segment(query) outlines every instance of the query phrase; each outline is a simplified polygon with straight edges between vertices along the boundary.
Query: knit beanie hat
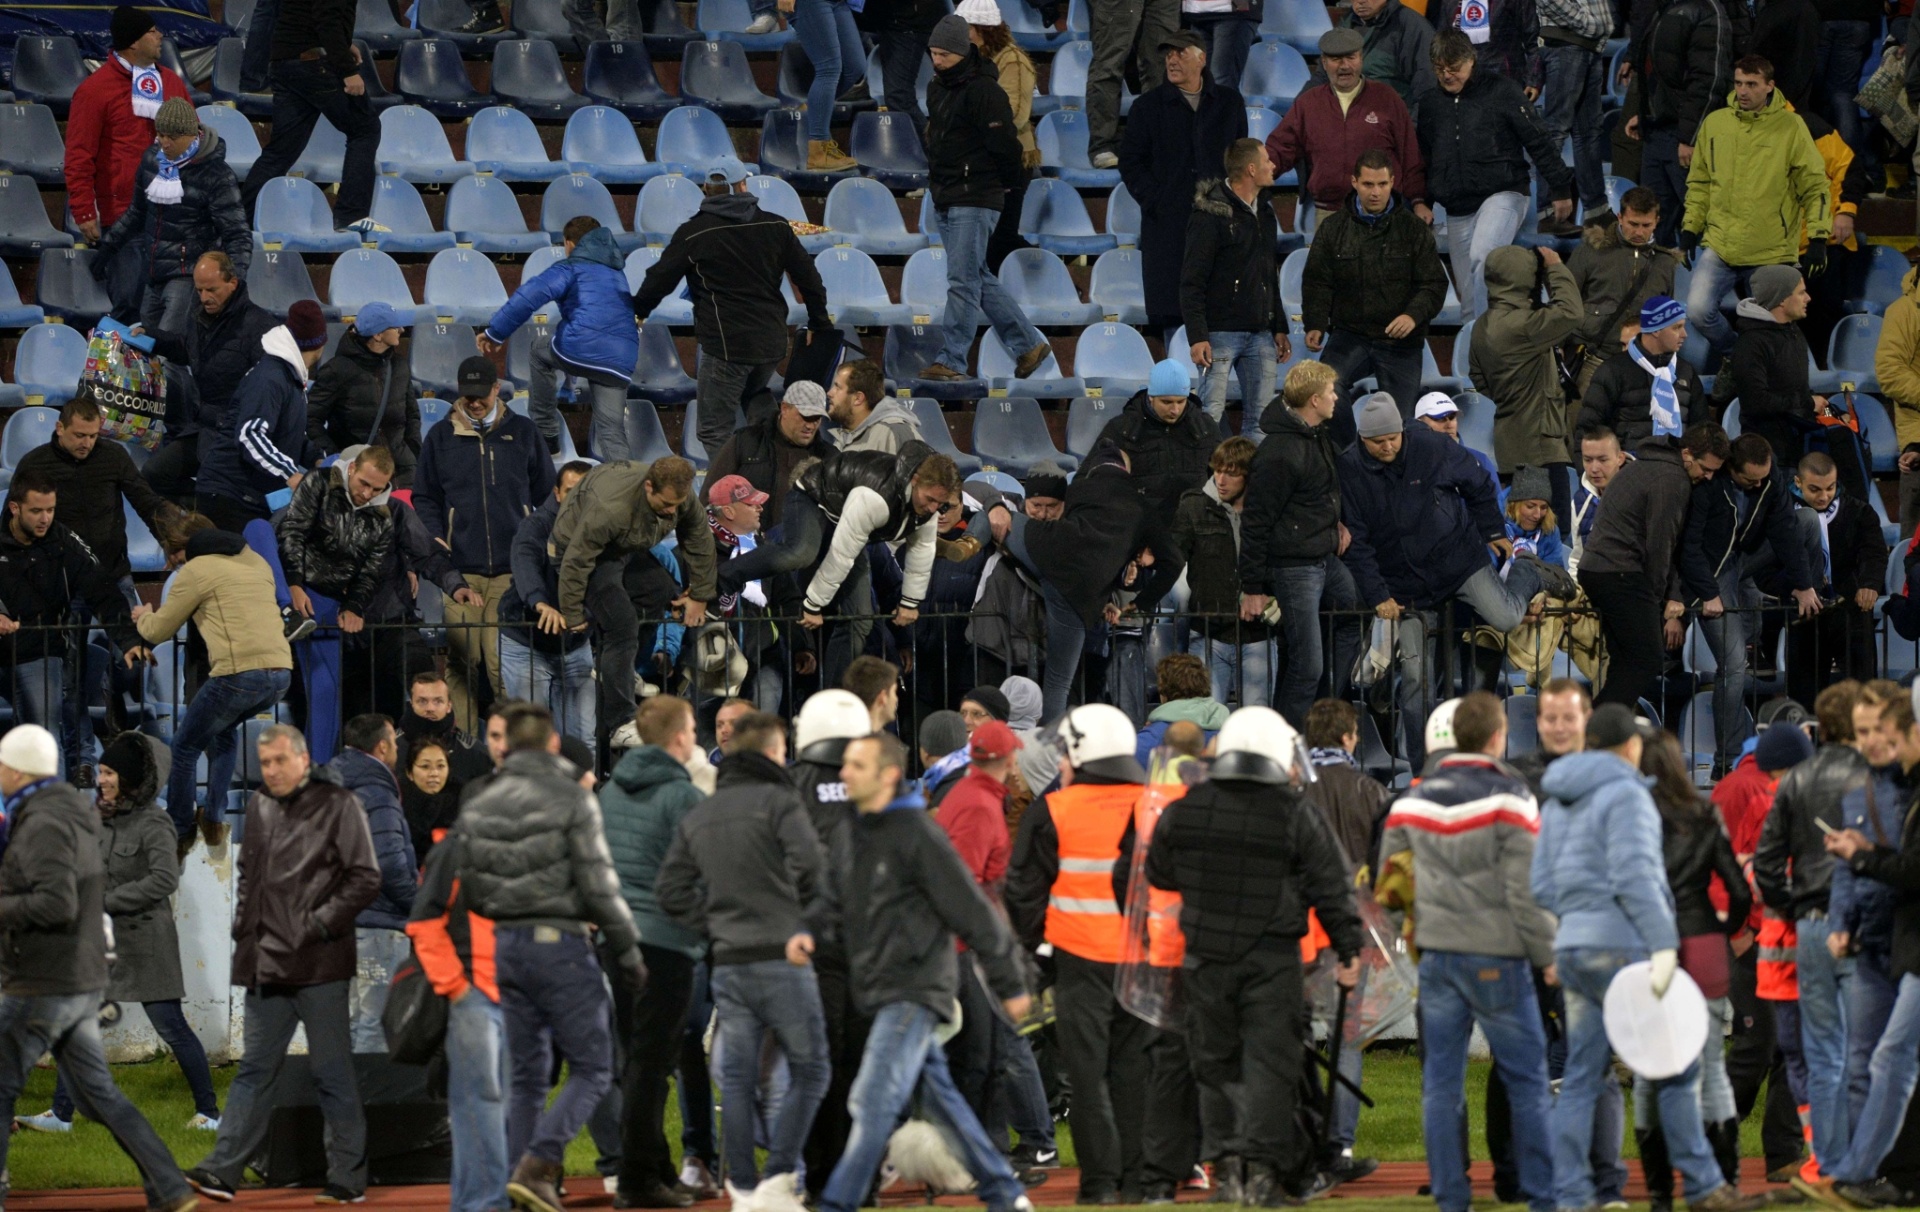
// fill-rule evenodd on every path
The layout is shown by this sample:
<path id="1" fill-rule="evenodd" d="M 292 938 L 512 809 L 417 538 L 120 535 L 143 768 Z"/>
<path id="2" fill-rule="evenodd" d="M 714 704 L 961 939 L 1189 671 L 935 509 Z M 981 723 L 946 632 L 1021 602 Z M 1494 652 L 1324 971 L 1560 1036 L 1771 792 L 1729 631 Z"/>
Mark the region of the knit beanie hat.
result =
<path id="1" fill-rule="evenodd" d="M 918 745 L 923 752 L 941 757 L 961 749 L 967 745 L 968 735 L 965 719 L 957 712 L 944 710 L 931 713 L 921 723 L 918 734 Z"/>
<path id="2" fill-rule="evenodd" d="M 965 18 L 951 12 L 940 19 L 933 28 L 928 43 L 929 49 L 945 51 L 963 57 L 972 49 L 968 23 Z"/>
<path id="3" fill-rule="evenodd" d="M 167 98 L 161 106 L 153 121 L 156 135 L 169 137 L 197 135 L 201 125 L 197 112 L 188 100 L 178 97 Z"/>
<path id="4" fill-rule="evenodd" d="M 1022 483 L 1026 496 L 1063 500 L 1068 484 L 1064 471 L 1052 462 L 1043 462 L 1034 466 Z"/>
<path id="5" fill-rule="evenodd" d="M 1392 396 L 1385 392 L 1375 391 L 1359 402 L 1355 410 L 1355 416 L 1358 435 L 1363 438 L 1377 438 L 1403 431 L 1405 427 L 1403 418 Z"/>
<path id="6" fill-rule="evenodd" d="M 1147 389 L 1149 397 L 1188 396 L 1191 386 L 1191 381 L 1184 364 L 1171 359 L 1163 359 L 1152 367 Z"/>
<path id="7" fill-rule="evenodd" d="M 1783 724 L 1777 724 L 1766 728 L 1758 733 L 1754 749 L 1755 762 L 1761 771 L 1769 772 L 1789 769 L 1812 756 L 1813 748 L 1811 741 L 1799 727 Z"/>
<path id="8" fill-rule="evenodd" d="M 325 318 L 318 303 L 311 299 L 301 299 L 293 303 L 288 311 L 287 326 L 298 348 L 303 352 L 321 349 L 326 345 L 328 334 Z"/>
<path id="9" fill-rule="evenodd" d="M 1779 306 L 1797 289 L 1801 281 L 1799 269 L 1789 265 L 1769 265 L 1755 270 L 1750 279 L 1750 287 L 1754 301 L 1763 309 L 1770 310 Z"/>
<path id="10" fill-rule="evenodd" d="M 1649 333 L 1660 332 L 1685 320 L 1686 312 L 1683 304 L 1666 295 L 1654 295 L 1647 299 L 1640 311 L 1640 325 L 1643 331 Z"/>
<path id="11" fill-rule="evenodd" d="M 106 747 L 99 760 L 99 765 L 112 770 L 119 776 L 122 798 L 131 791 L 134 785 L 151 772 L 155 760 L 150 742 L 138 732 L 124 731 Z"/>
<path id="12" fill-rule="evenodd" d="M 997 687 L 989 686 L 981 686 L 970 691 L 963 697 L 962 702 L 973 702 L 988 712 L 994 720 L 1005 722 L 1011 719 L 1011 707 L 1008 696 Z"/>
<path id="13" fill-rule="evenodd" d="M 1545 468 L 1530 466 L 1520 466 L 1515 469 L 1507 499 L 1511 501 L 1552 501 L 1550 477 Z"/>
<path id="14" fill-rule="evenodd" d="M 121 5 L 114 10 L 110 19 L 110 39 L 112 49 L 117 51 L 128 47 L 156 27 L 156 22 L 148 13 L 131 5 Z"/>

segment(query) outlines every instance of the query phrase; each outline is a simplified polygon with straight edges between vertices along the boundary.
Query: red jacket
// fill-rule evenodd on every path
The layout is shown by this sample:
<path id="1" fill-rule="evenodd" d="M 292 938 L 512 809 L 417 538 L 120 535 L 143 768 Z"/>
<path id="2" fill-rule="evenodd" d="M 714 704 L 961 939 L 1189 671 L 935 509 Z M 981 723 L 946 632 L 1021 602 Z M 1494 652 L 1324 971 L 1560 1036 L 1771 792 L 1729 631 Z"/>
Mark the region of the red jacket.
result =
<path id="1" fill-rule="evenodd" d="M 947 834 L 955 849 L 980 886 L 997 902 L 999 886 L 1004 879 L 1010 856 L 1011 844 L 1006 819 L 1007 788 L 999 781 L 970 766 L 967 773 L 943 798 L 935 814 L 936 821 Z"/>
<path id="2" fill-rule="evenodd" d="M 1392 87 L 1375 80 L 1366 80 L 1344 116 L 1331 85 L 1321 83 L 1303 91 L 1264 144 L 1277 176 L 1292 169 L 1302 160 L 1309 161 L 1310 173 L 1305 189 L 1319 208 L 1336 208 L 1352 189 L 1353 166 L 1362 152 L 1376 147 L 1385 150 L 1394 162 L 1395 188 L 1412 203 L 1426 202 L 1424 165 L 1409 109 Z"/>
<path id="3" fill-rule="evenodd" d="M 1759 769 L 1752 754 L 1748 752 L 1716 787 L 1710 798 L 1719 812 L 1734 852 L 1748 869 L 1751 884 L 1751 857 L 1757 848 L 1762 828 L 1773 802 L 1778 782 Z M 1711 890 L 1711 899 L 1716 909 L 1725 912 L 1729 902 L 1717 880 Z M 1756 892 L 1748 927 L 1756 931 L 1760 928 L 1762 904 Z"/>
<path id="4" fill-rule="evenodd" d="M 77 223 L 97 219 L 103 229 L 111 226 L 131 204 L 138 165 L 155 138 L 153 120 L 135 117 L 131 105 L 132 74 L 116 56 L 109 56 L 105 63 L 77 87 L 72 99 L 66 135 L 64 165 L 69 205 Z M 168 68 L 159 67 L 164 98 L 191 99 L 185 83 Z"/>

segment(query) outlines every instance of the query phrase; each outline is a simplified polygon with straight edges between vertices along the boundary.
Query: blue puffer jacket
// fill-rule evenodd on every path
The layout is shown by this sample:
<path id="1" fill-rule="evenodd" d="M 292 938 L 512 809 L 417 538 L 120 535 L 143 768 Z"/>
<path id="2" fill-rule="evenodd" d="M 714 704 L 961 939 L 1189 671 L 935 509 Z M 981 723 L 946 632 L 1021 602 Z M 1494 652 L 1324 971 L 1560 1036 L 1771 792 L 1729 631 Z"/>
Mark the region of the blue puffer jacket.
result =
<path id="1" fill-rule="evenodd" d="M 1531 870 L 1531 890 L 1538 905 L 1559 917 L 1555 949 L 1596 948 L 1650 952 L 1679 946 L 1675 907 L 1666 876 L 1661 820 L 1647 789 L 1648 781 L 1634 767 L 1609 751 L 1570 754 L 1555 761 L 1543 777 L 1543 789 L 1551 798 L 1544 807 Z"/>
<path id="2" fill-rule="evenodd" d="M 365 811 L 382 880 L 378 895 L 355 919 L 356 928 L 404 930 L 412 910 L 419 869 L 405 815 L 400 802 L 398 785 L 392 770 L 372 755 L 351 748 L 342 750 L 328 765 L 339 783 L 357 795 Z"/>
<path id="3" fill-rule="evenodd" d="M 1487 543 L 1506 536 L 1505 520 L 1500 512 L 1495 484 L 1465 447 L 1420 425 L 1408 427 L 1400 455 L 1389 465 L 1376 461 L 1359 442 L 1342 454 L 1338 462 L 1343 518 L 1352 538 L 1344 560 L 1355 579 L 1365 604 L 1372 608 L 1392 598 L 1403 607 L 1432 609 L 1454 594 L 1474 572 L 1488 565 Z"/>
<path id="4" fill-rule="evenodd" d="M 412 501 L 422 523 L 433 538 L 448 543 L 453 563 L 462 573 L 491 577 L 511 573 L 511 547 L 521 522 L 551 496 L 556 476 L 553 460 L 533 422 L 498 403 L 484 425 L 472 422 L 458 406 L 445 422 L 427 431 L 414 472 Z"/>
<path id="5" fill-rule="evenodd" d="M 502 344 L 542 306 L 558 301 L 563 316 L 553 329 L 553 353 L 573 372 L 599 384 L 622 385 L 629 383 L 638 359 L 639 341 L 632 296 L 624 271 L 624 261 L 606 227 L 588 232 L 575 247 L 574 254 L 521 286 L 487 326 L 488 338 Z"/>
<path id="6" fill-rule="evenodd" d="M 1895 908 L 1902 897 L 1888 885 L 1856 875 L 1848 864 L 1836 862 L 1832 867 L 1828 912 L 1836 930 L 1849 932 L 1856 950 L 1886 959 L 1892 950 Z M 1863 834 L 1878 848 L 1898 849 L 1902 838 L 1911 791 L 1901 778 L 1899 765 L 1875 768 L 1869 781 L 1855 785 L 1844 793 L 1839 810 L 1841 820 L 1828 822 Z"/>
<path id="7" fill-rule="evenodd" d="M 262 355 L 234 390 L 227 419 L 219 429 L 203 432 L 197 481 L 198 491 L 264 509 L 265 495 L 283 489 L 289 476 L 306 471 L 314 461 L 306 435 L 308 382 L 302 356 L 289 330 L 283 325 L 270 330 L 261 338 Z"/>

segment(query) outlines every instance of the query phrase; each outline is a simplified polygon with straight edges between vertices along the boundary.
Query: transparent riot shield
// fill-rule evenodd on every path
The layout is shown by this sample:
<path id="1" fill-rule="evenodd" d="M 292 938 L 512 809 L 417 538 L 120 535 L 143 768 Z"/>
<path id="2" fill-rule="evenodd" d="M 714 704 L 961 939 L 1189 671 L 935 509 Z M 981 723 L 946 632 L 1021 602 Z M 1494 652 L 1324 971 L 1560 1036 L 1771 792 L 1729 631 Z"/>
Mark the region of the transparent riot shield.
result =
<path id="1" fill-rule="evenodd" d="M 1135 809 L 1135 836 L 1126 905 L 1126 931 L 1122 956 L 1115 975 L 1115 996 L 1130 1013 L 1161 1029 L 1183 1033 L 1185 1020 L 1181 976 L 1185 947 L 1179 919 L 1182 902 L 1178 893 L 1150 888 L 1144 871 L 1155 827 L 1167 806 L 1184 794 L 1188 787 L 1205 779 L 1206 768 L 1203 762 L 1162 747 L 1153 751 L 1148 782 Z"/>

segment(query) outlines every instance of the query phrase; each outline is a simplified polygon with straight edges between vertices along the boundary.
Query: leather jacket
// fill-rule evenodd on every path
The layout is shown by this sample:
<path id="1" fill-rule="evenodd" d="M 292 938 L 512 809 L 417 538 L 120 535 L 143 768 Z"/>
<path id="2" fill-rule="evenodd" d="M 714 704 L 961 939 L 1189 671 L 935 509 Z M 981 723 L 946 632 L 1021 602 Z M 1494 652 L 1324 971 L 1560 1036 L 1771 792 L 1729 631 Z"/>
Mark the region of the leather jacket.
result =
<path id="1" fill-rule="evenodd" d="M 377 896 L 382 882 L 365 813 L 356 796 L 338 783 L 332 772 L 317 765 L 285 800 L 262 789 L 251 796 L 240 857 L 239 883 L 232 935 L 235 942 L 231 976 L 232 984 L 249 989 L 269 985 L 309 986 L 352 979 L 356 970 L 355 919 Z"/>
<path id="2" fill-rule="evenodd" d="M 889 507 L 888 523 L 884 531 L 873 534 L 873 541 L 898 541 L 923 520 L 914 517 L 910 499 L 912 476 L 921 463 L 936 453 L 928 444 L 910 440 L 896 453 L 876 451 L 839 452 L 799 471 L 793 485 L 814 500 L 832 521 L 838 522 L 851 492 L 861 486 L 877 493 Z"/>
<path id="3" fill-rule="evenodd" d="M 1796 921 L 1827 909 L 1833 859 L 1824 848 L 1824 835 L 1815 818 L 1837 826 L 1841 800 L 1848 789 L 1871 774 L 1866 759 L 1848 744 L 1825 744 L 1813 757 L 1793 768 L 1781 781 L 1763 828 L 1753 862 L 1756 881 L 1766 906 Z"/>
<path id="4" fill-rule="evenodd" d="M 354 506 L 348 489 L 349 463 L 346 459 L 308 474 L 293 494 L 278 530 L 287 586 L 308 588 L 338 600 L 342 609 L 365 615 L 374 599 L 394 542 L 394 522 L 388 504 L 390 490 L 381 492 L 363 506 Z"/>

